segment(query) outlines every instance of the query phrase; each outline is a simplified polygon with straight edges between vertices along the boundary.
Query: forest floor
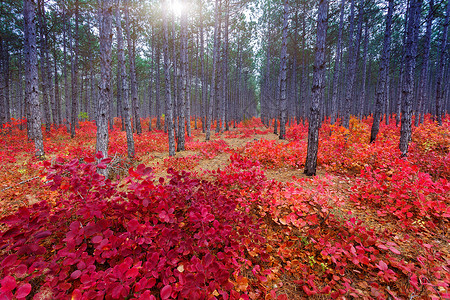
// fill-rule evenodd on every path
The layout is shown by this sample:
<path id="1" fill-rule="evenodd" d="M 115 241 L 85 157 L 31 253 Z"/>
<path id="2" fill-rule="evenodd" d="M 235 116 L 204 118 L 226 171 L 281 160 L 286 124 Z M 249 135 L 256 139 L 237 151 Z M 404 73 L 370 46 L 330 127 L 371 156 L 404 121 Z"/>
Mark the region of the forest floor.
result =
<path id="1" fill-rule="evenodd" d="M 235 197 L 247 214 L 255 218 L 264 242 L 258 243 L 255 237 L 246 242 L 246 234 L 240 233 L 244 249 L 235 257 L 241 266 L 230 272 L 230 299 L 327 299 L 331 298 L 404 299 L 450 299 L 450 185 L 448 180 L 450 176 L 449 155 L 450 144 L 449 120 L 440 128 L 430 121 L 415 129 L 409 159 L 400 159 L 396 147 L 399 131 L 394 124 L 382 126 L 377 144 L 368 145 L 369 123 L 353 120 L 350 130 L 325 124 L 322 128 L 318 170 L 315 178 L 303 175 L 307 127 L 301 124 L 288 128 L 287 140 L 282 141 L 256 119 L 224 133 L 212 135 L 211 141 L 205 143 L 205 135 L 199 130 L 193 130 L 193 137 L 187 139 L 186 151 L 177 152 L 175 157 L 168 157 L 165 135 L 161 132 L 143 133 L 142 137 L 136 137 L 137 159 L 131 163 L 124 158 L 126 147 L 124 134 L 118 130 L 111 135 L 110 154 L 113 158 L 110 178 L 119 185 L 121 191 L 129 189 L 128 167 L 138 170 L 141 163 L 151 168 L 156 184 L 161 176 L 168 182 L 173 176 L 168 168 L 191 173 L 190 177 L 223 185 L 226 197 Z M 75 139 L 71 141 L 62 128 L 45 135 L 47 158 L 50 163 L 46 165 L 30 157 L 32 146 L 26 139 L 23 131 L 1 135 L 2 173 L 0 177 L 0 219 L 0 234 L 5 240 L 0 255 L 0 278 L 11 274 L 17 282 L 17 286 L 7 291 L 6 282 L 0 280 L 2 292 L 18 293 L 21 283 L 32 282 L 31 294 L 43 294 L 42 288 L 26 276 L 14 274 L 14 264 L 5 263 L 17 249 L 6 243 L 6 239 L 19 238 L 11 233 L 13 226 L 6 221 L 23 206 L 30 206 L 44 200 L 56 207 L 64 194 L 59 189 L 53 190 L 46 186 L 49 166 L 68 161 L 77 156 L 83 162 L 93 151 L 95 142 L 92 124 L 86 122 Z M 167 299 L 162 290 L 170 286 L 175 288 L 169 296 L 174 297 L 183 290 L 176 291 L 174 282 L 162 280 L 152 289 L 159 298 Z M 72 277 L 65 281 L 72 283 L 62 290 L 72 296 L 83 286 Z M 211 288 L 210 295 L 219 296 L 220 290 Z M 25 257 L 19 255 L 14 259 L 25 261 Z"/>

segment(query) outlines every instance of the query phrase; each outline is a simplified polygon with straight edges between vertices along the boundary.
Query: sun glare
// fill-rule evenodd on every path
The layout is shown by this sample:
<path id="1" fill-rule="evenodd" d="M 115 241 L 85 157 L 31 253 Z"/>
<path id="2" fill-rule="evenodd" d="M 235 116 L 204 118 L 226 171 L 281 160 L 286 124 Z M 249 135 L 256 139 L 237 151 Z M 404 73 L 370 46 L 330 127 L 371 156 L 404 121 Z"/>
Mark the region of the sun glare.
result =
<path id="1" fill-rule="evenodd" d="M 170 4 L 170 9 L 175 15 L 180 16 L 187 8 L 185 4 L 183 1 L 175 0 L 171 0 L 169 6 Z"/>

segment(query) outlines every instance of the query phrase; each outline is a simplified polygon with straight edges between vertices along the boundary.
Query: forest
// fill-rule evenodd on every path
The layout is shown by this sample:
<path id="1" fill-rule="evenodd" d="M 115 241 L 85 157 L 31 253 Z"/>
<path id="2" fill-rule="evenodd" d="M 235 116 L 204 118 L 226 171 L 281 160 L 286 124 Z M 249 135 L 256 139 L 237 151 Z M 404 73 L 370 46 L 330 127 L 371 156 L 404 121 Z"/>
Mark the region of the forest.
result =
<path id="1" fill-rule="evenodd" d="M 450 0 L 0 0 L 0 299 L 280 299 L 450 299 L 450 43 L 449 38 Z"/>

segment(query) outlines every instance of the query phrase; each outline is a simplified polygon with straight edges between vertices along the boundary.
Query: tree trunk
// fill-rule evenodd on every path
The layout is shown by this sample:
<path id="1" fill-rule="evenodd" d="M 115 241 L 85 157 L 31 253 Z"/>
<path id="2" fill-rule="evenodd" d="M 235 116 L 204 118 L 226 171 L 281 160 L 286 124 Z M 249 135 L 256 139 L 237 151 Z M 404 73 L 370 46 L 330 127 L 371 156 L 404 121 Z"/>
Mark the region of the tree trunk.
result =
<path id="1" fill-rule="evenodd" d="M 443 26 L 440 51 L 440 56 L 438 64 L 437 76 L 436 83 L 436 114 L 439 126 L 442 126 L 442 114 L 444 91 L 444 70 L 445 64 L 448 59 L 448 53 L 446 60 L 447 39 L 447 35 L 449 23 L 450 13 L 450 0 L 447 3 L 446 15 L 445 20 Z"/>
<path id="2" fill-rule="evenodd" d="M 425 100 L 428 96 L 428 92 L 426 86 L 428 80 L 429 74 L 429 62 L 431 39 L 431 35 L 432 25 L 434 17 L 434 0 L 429 0 L 429 12 L 427 18 L 427 24 L 423 52 L 423 62 L 421 68 L 419 83 L 418 102 L 416 110 L 415 125 L 416 126 L 423 122 Z"/>
<path id="3" fill-rule="evenodd" d="M 200 106 L 201 113 L 202 127 L 202 131 L 205 132 L 205 120 L 206 116 L 205 111 L 205 107 L 207 107 L 207 89 L 208 89 L 207 85 L 205 68 L 204 49 L 204 43 L 203 22 L 202 9 L 200 9 L 200 29 L 199 27 L 200 35 L 200 52 L 201 74 L 201 84 L 202 88 L 201 95 L 201 108 Z M 198 1 L 201 3 L 201 0 Z"/>
<path id="4" fill-rule="evenodd" d="M 140 135 L 142 133 L 142 129 L 140 120 L 139 103 L 138 96 L 136 75 L 135 60 L 135 37 L 132 37 L 130 25 L 129 10 L 129 4 L 131 0 L 124 0 L 126 4 L 125 5 L 125 17 L 126 31 L 128 52 L 129 64 L 129 69 L 131 93 L 131 102 L 133 114 L 136 133 Z"/>
<path id="5" fill-rule="evenodd" d="M 78 0 L 75 0 L 75 34 L 74 38 L 75 42 L 75 49 L 73 54 L 72 63 L 72 94 L 71 118 L 71 138 L 75 138 L 75 129 L 77 125 L 77 120 L 78 90 L 78 56 L 79 48 L 78 50 L 79 40 L 79 7 Z"/>
<path id="6" fill-rule="evenodd" d="M 133 132 L 131 121 L 130 103 L 128 93 L 128 79 L 125 68 L 125 58 L 123 46 L 123 33 L 121 23 L 122 20 L 120 10 L 120 0 L 117 0 L 116 18 L 117 40 L 118 62 L 118 71 L 120 74 L 122 102 L 123 110 L 123 117 L 122 122 L 124 122 L 127 139 L 128 158 L 130 159 L 134 158 L 135 154 L 135 150 Z"/>
<path id="7" fill-rule="evenodd" d="M 280 96 L 279 100 L 280 106 L 280 132 L 279 139 L 285 139 L 286 129 L 287 107 L 286 87 L 287 75 L 287 40 L 288 18 L 289 8 L 288 4 L 288 0 L 284 0 L 284 6 L 282 38 L 281 55 L 281 62 L 280 87 Z"/>
<path id="8" fill-rule="evenodd" d="M 53 55 L 54 59 L 54 84 L 55 90 L 54 88 L 55 94 L 55 107 L 56 113 L 55 118 L 55 122 L 58 126 L 58 127 L 62 124 L 61 113 L 61 99 L 60 92 L 58 75 L 57 66 L 57 54 L 56 47 L 54 47 Z M 54 37 L 55 42 L 56 44 L 56 37 Z"/>
<path id="9" fill-rule="evenodd" d="M 24 0 L 23 12 L 24 16 L 24 26 L 25 38 L 24 42 L 25 58 L 26 97 L 30 113 L 30 124 L 32 127 L 32 138 L 34 139 L 35 147 L 35 156 L 40 159 L 44 158 L 43 139 L 41 125 L 41 114 L 39 101 L 38 78 L 38 65 L 37 56 L 36 33 L 35 17 L 36 9 L 36 3 L 32 0 Z"/>
<path id="10" fill-rule="evenodd" d="M 394 7 L 394 0 L 389 0 L 388 13 L 386 19 L 386 23 L 384 39 L 378 80 L 376 94 L 376 104 L 372 127 L 371 132 L 370 143 L 374 142 L 376 138 L 379 131 L 379 127 L 382 115 L 382 110 L 385 100 L 387 96 L 387 92 L 386 83 L 388 79 L 388 66 L 390 58 L 391 42 L 391 32 L 392 18 Z M 388 117 L 388 114 L 385 115 Z"/>
<path id="11" fill-rule="evenodd" d="M 162 129 L 161 122 L 161 112 L 160 91 L 160 84 L 161 86 L 160 79 L 160 53 L 159 48 L 156 54 L 156 95 L 155 100 L 156 120 L 156 127 L 159 131 L 160 130 Z"/>
<path id="12" fill-rule="evenodd" d="M 411 127 L 412 103 L 414 95 L 413 93 L 414 89 L 414 74 L 416 57 L 417 47 L 416 32 L 420 24 L 420 15 L 422 0 L 411 0 L 409 9 L 410 11 L 410 16 L 408 20 L 408 24 L 406 42 L 406 48 L 404 76 L 404 83 L 402 89 L 402 99 L 401 132 L 399 147 L 403 157 L 407 156 L 409 143 L 411 139 Z"/>
<path id="13" fill-rule="evenodd" d="M 227 105 L 227 97 L 228 85 L 227 87 L 228 79 L 228 71 L 229 39 L 229 0 L 225 0 L 225 16 L 224 33 L 223 52 L 222 73 L 221 77 L 222 81 L 222 89 L 221 114 L 220 119 L 222 120 L 221 127 L 221 132 L 224 132 L 225 128 L 227 109 L 226 111 Z"/>
<path id="14" fill-rule="evenodd" d="M 167 124 L 168 137 L 169 141 L 169 156 L 175 156 L 175 139 L 173 125 L 173 118 L 172 101 L 170 89 L 170 71 L 169 52 L 168 23 L 167 25 L 168 19 L 167 10 L 164 10 L 163 20 L 164 34 L 164 42 L 163 46 L 164 58 L 165 87 L 166 112 L 165 120 L 165 124 Z M 169 0 L 165 0 L 165 5 L 169 5 Z"/>
<path id="15" fill-rule="evenodd" d="M 3 128 L 3 126 L 6 122 L 6 112 L 5 107 L 6 109 L 5 88 L 5 78 L 6 76 L 4 68 L 4 51 L 5 43 L 1 36 L 0 37 L 0 132 Z"/>
<path id="16" fill-rule="evenodd" d="M 325 60 L 325 52 L 327 29 L 328 0 L 320 0 L 319 3 L 317 29 L 316 52 L 314 70 L 313 76 L 312 99 L 309 122 L 307 154 L 304 173 L 308 176 L 314 176 L 316 173 L 319 138 L 320 118 L 320 109 L 321 103 L 324 99 L 325 67 L 326 67 Z"/>
<path id="17" fill-rule="evenodd" d="M 220 27 L 220 0 L 215 0 L 215 16 L 214 37 L 213 60 L 213 66 L 211 84 L 211 99 L 208 104 L 208 109 L 206 129 L 206 136 L 205 138 L 207 141 L 210 140 L 212 115 L 213 111 L 213 106 L 216 100 L 217 95 L 216 91 L 217 85 L 217 73 L 218 59 Z"/>
<path id="18" fill-rule="evenodd" d="M 345 105 L 345 109 L 343 121 L 343 126 L 349 129 L 349 123 L 351 112 L 352 103 L 354 87 L 354 83 L 356 74 L 357 60 L 359 49 L 361 34 L 362 19 L 363 9 L 362 10 L 364 0 L 360 2 L 358 27 L 357 34 L 356 38 L 353 37 L 354 17 L 354 0 L 352 0 L 351 9 L 350 33 L 349 40 L 350 46 L 348 60 L 346 76 L 347 85 L 346 88 Z"/>
<path id="19" fill-rule="evenodd" d="M 181 91 L 179 97 L 179 107 L 180 105 L 179 114 L 179 130 L 177 147 L 177 151 L 185 151 L 185 126 L 186 120 L 185 116 L 186 110 L 187 83 L 187 71 L 188 66 L 187 59 L 188 59 L 187 54 L 187 14 L 185 11 L 181 16 L 181 44 L 180 59 L 181 63 L 180 67 L 181 77 Z"/>
<path id="20" fill-rule="evenodd" d="M 104 158 L 108 157 L 108 141 L 109 143 L 108 126 L 109 104 L 112 100 L 110 91 L 111 87 L 111 58 L 112 36 L 112 0 L 100 0 L 99 3 L 102 17 L 99 31 L 100 37 L 100 56 L 101 60 L 100 64 L 101 70 L 101 79 L 99 87 L 98 116 L 96 124 L 97 126 L 97 130 L 96 151 L 102 153 Z M 108 168 L 103 169 L 99 168 L 98 173 L 107 177 L 108 173 Z"/>
<path id="21" fill-rule="evenodd" d="M 151 56 L 152 64 L 151 62 L 150 73 L 149 84 L 148 97 L 149 101 L 148 102 L 148 107 L 149 125 L 148 129 L 150 132 L 153 130 L 152 125 L 152 115 L 153 95 L 153 83 L 155 82 L 154 78 L 156 77 L 155 72 L 156 67 L 155 66 L 155 53 L 156 49 L 155 44 L 155 28 L 156 27 L 152 26 L 152 32 L 151 47 L 152 51 Z"/>
<path id="22" fill-rule="evenodd" d="M 336 54 L 333 75 L 332 97 L 331 104 L 331 124 L 334 124 L 336 122 L 338 109 L 338 84 L 340 80 L 340 75 L 342 55 L 342 51 L 341 47 L 342 41 L 342 36 L 344 16 L 344 8 L 345 0 L 341 0 L 340 9 L 340 15 L 339 30 L 336 49 Z"/>
<path id="23" fill-rule="evenodd" d="M 124 57 L 123 40 L 122 19 L 120 10 L 121 8 L 120 0 L 116 0 L 115 17 L 115 21 L 117 36 L 117 52 L 118 57 L 117 76 L 117 115 L 121 118 L 122 122 L 122 130 L 124 131 L 126 122 L 124 114 L 124 104 L 123 83 L 121 77 L 122 72 L 124 72 L 125 64 Z M 119 56 L 122 55 L 122 57 Z"/>
<path id="24" fill-rule="evenodd" d="M 38 18 L 40 38 L 40 46 L 41 78 L 42 96 L 43 102 L 42 102 L 45 120 L 46 127 L 46 131 L 49 132 L 51 128 L 50 102 L 49 99 L 50 89 L 48 72 L 49 74 L 49 66 L 48 47 L 46 35 L 45 12 L 43 0 L 38 0 Z"/>
<path id="25" fill-rule="evenodd" d="M 187 73 L 186 71 L 187 75 L 186 81 L 187 79 L 186 98 L 185 104 L 186 110 L 186 118 L 185 116 L 186 122 L 186 133 L 188 137 L 191 137 L 191 102 L 191 97 L 192 77 L 192 70 L 191 65 L 189 62 L 187 68 L 188 68 Z"/>
<path id="26" fill-rule="evenodd" d="M 359 112 L 358 114 L 360 119 L 363 117 L 364 111 L 365 102 L 367 101 L 366 97 L 367 93 L 366 88 L 367 90 L 367 84 L 366 86 L 367 78 L 367 70 L 368 52 L 369 30 L 369 23 L 367 22 L 366 21 L 365 30 L 364 48 L 363 61 L 362 80 L 361 93 L 359 97 Z"/>
<path id="27" fill-rule="evenodd" d="M 67 17 L 66 6 L 67 5 L 63 4 L 63 55 L 64 65 L 63 69 L 64 75 L 64 101 L 65 107 L 64 112 L 65 110 L 64 119 L 64 124 L 66 125 L 68 133 L 70 131 L 69 125 L 70 115 L 68 102 L 69 104 L 69 91 L 68 80 L 67 59 L 67 40 L 66 36 L 68 24 L 67 26 Z"/>

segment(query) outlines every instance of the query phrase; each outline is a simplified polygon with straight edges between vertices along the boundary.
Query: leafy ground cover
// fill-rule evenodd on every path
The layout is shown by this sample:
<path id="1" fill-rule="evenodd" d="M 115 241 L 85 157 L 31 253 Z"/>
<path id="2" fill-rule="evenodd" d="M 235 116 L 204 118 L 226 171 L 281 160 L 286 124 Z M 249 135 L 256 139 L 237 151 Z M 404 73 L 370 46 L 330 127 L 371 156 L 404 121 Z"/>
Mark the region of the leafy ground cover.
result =
<path id="1" fill-rule="evenodd" d="M 447 116 L 441 128 L 427 117 L 425 123 L 414 129 L 409 156 L 402 159 L 398 150 L 399 130 L 394 124 L 382 124 L 378 141 L 368 144 L 371 120 L 352 119 L 349 130 L 326 122 L 321 129 L 319 157 L 319 176 L 307 179 L 302 173 L 306 149 L 307 125 L 299 124 L 288 128 L 286 141 L 281 141 L 256 119 L 249 120 L 206 143 L 200 129 L 187 139 L 186 151 L 173 158 L 167 157 L 167 140 L 163 132 L 153 131 L 135 137 L 137 158 L 132 163 L 126 160 L 126 139 L 118 120 L 112 130 L 109 158 L 99 165 L 112 165 L 110 178 L 106 179 L 96 174 L 95 155 L 95 125 L 89 122 L 81 123 L 76 137 L 71 140 L 62 127 L 45 134 L 47 161 L 41 162 L 29 156 L 33 149 L 18 121 L 5 128 L 0 137 L 1 170 L 0 179 L 0 298 L 11 299 L 340 299 L 356 298 L 377 299 L 450 299 L 450 198 L 449 176 L 450 120 Z"/>

